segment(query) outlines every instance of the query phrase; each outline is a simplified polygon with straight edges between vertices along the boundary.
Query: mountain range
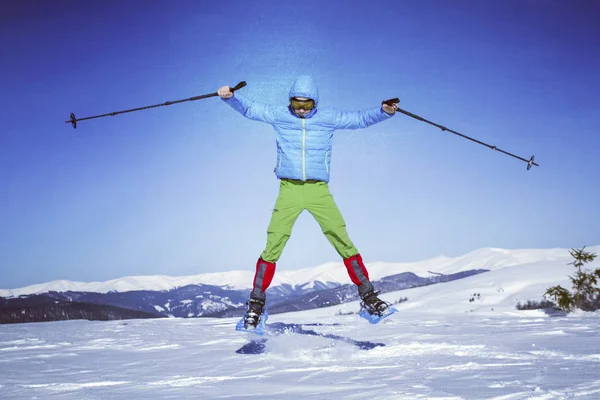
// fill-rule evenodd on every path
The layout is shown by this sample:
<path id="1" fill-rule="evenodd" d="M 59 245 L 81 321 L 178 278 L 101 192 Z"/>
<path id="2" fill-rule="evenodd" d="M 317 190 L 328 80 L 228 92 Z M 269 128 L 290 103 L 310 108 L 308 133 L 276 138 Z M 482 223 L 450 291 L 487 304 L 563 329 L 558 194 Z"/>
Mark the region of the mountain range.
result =
<path id="1" fill-rule="evenodd" d="M 126 277 L 105 282 L 90 283 L 67 281 L 56 281 L 10 290 L 0 290 L 0 323 L 47 321 L 62 319 L 114 319 L 176 317 L 182 318 L 197 317 L 229 317 L 242 315 L 250 290 L 254 271 L 233 271 L 181 277 L 156 276 Z M 485 248 L 454 258 L 442 256 L 420 262 L 406 263 L 390 263 L 378 262 L 367 264 L 370 276 L 377 290 L 384 293 L 447 282 L 503 268 L 564 259 L 568 261 L 568 249 L 511 250 L 492 248 Z M 268 291 L 268 307 L 271 314 L 312 309 L 356 301 L 358 296 L 355 286 L 350 282 L 343 263 L 339 262 L 293 271 L 278 271 Z"/>

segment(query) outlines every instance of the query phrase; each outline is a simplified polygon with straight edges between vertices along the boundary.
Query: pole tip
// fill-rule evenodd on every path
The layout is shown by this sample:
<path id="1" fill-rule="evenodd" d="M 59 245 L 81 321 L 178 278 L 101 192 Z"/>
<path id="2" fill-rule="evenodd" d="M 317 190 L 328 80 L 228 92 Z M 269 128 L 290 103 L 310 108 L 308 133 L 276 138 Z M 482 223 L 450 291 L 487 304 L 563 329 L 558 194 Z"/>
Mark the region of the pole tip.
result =
<path id="1" fill-rule="evenodd" d="M 77 120 L 74 113 L 70 113 L 70 121 L 74 129 L 76 129 L 77 126 L 76 125 Z"/>
<path id="2" fill-rule="evenodd" d="M 532 166 L 533 164 L 534 166 L 534 155 L 532 155 L 529 161 L 527 166 L 527 170 L 530 170 Z"/>

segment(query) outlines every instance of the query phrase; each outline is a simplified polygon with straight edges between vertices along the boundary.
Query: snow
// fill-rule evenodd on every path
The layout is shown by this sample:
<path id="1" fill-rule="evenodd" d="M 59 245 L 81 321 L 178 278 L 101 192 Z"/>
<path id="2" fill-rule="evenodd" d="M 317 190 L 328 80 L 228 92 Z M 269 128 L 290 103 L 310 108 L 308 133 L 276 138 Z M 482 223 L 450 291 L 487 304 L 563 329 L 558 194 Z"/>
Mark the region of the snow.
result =
<path id="1" fill-rule="evenodd" d="M 568 249 L 519 249 L 513 250 L 493 248 L 483 248 L 456 258 L 441 256 L 432 259 L 416 262 L 366 262 L 371 280 L 377 280 L 384 277 L 405 272 L 412 272 L 422 277 L 426 277 L 438 274 L 449 274 L 474 269 L 485 269 L 494 270 L 511 266 L 542 262 L 554 262 L 559 261 L 565 264 L 571 261 Z M 123 292 L 137 290 L 167 290 L 188 285 L 201 284 L 225 286 L 231 289 L 250 289 L 254 274 L 254 269 L 251 265 L 248 270 L 211 273 L 180 277 L 164 276 L 141 276 L 127 277 L 101 282 L 79 282 L 63 280 L 34 285 L 16 289 L 0 289 L 0 297 L 11 297 L 55 291 L 73 291 L 107 293 L 112 291 Z M 272 287 L 283 284 L 302 285 L 306 288 L 312 288 L 315 281 L 326 282 L 350 283 L 344 264 L 340 261 L 328 263 L 314 267 L 290 271 L 278 266 L 278 271 L 273 280 Z M 586 251 L 600 253 L 600 245 L 586 248 Z"/>
<path id="2" fill-rule="evenodd" d="M 265 399 L 297 398 L 316 399 L 332 398 L 421 399 L 527 399 L 600 398 L 600 344 L 597 333 L 600 328 L 600 319 L 598 314 L 549 318 L 538 312 L 523 312 L 519 315 L 485 316 L 478 314 L 431 315 L 427 313 L 408 311 L 398 314 L 388 322 L 373 326 L 354 316 L 331 316 L 331 309 L 271 316 L 274 321 L 335 324 L 317 327 L 319 331 L 359 340 L 385 343 L 385 347 L 363 350 L 342 341 L 291 333 L 269 338 L 264 354 L 237 354 L 236 350 L 248 343 L 251 336 L 235 332 L 233 319 L 169 319 L 99 322 L 77 321 L 1 326 L 0 357 L 0 398 L 21 399 L 39 398 L 50 399 L 112 398 L 123 399 L 199 398 L 206 399 L 255 397 Z"/>
<path id="3" fill-rule="evenodd" d="M 220 300 L 223 304 L 225 304 L 229 306 L 236 307 L 242 306 L 245 303 L 236 302 L 235 304 L 230 298 L 226 297 L 221 297 Z"/>
<path id="4" fill-rule="evenodd" d="M 163 307 L 156 305 L 154 305 L 154 307 L 157 311 L 162 312 L 166 311 L 165 310 Z"/>
<path id="5" fill-rule="evenodd" d="M 127 277 L 101 282 L 79 282 L 62 280 L 33 285 L 17 289 L 0 289 L 0 297 L 17 297 L 23 295 L 43 293 L 51 291 L 71 291 L 105 293 L 116 291 L 121 292 L 140 290 L 150 290 L 161 291 L 194 284 L 202 284 L 224 286 L 234 289 L 246 289 L 253 278 L 254 272 L 249 270 L 247 271 L 234 271 L 204 274 L 183 277 L 161 276 L 141 276 Z"/>
<path id="6" fill-rule="evenodd" d="M 563 253 L 531 251 L 505 251 L 486 249 L 461 259 L 440 258 L 428 265 L 433 272 L 450 271 L 458 265 L 489 264 L 490 272 L 446 283 L 383 294 L 387 302 L 408 296 L 408 301 L 394 306 L 400 311 L 377 325 L 372 325 L 355 315 L 337 315 L 339 311 L 357 311 L 358 302 L 314 310 L 272 315 L 267 323 L 302 324 L 303 328 L 328 337 L 288 332 L 268 337 L 261 354 L 239 354 L 235 352 L 259 337 L 234 331 L 236 319 L 179 318 L 101 322 L 79 321 L 0 325 L 0 399 L 162 399 L 167 398 L 188 399 L 288 399 L 292 398 L 315 399 L 339 398 L 348 399 L 493 399 L 497 400 L 600 399 L 600 313 L 577 312 L 567 315 L 548 315 L 541 310 L 521 311 L 515 309 L 515 303 L 541 299 L 546 287 L 557 284 L 567 284 L 572 269 Z M 361 350 L 353 341 L 373 343 L 371 350 Z M 480 294 L 473 303 L 468 301 L 475 294 Z"/>

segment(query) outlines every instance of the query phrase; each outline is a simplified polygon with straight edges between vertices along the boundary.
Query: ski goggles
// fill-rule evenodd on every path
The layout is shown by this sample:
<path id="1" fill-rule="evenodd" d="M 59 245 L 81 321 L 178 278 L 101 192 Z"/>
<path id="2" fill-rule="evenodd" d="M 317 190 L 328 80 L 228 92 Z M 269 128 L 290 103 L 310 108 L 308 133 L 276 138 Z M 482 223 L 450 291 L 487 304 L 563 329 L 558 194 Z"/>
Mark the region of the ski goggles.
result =
<path id="1" fill-rule="evenodd" d="M 312 110 L 314 108 L 315 104 L 314 100 L 310 99 L 304 100 L 300 100 L 295 98 L 291 98 L 290 101 L 292 109 L 297 110 L 304 109 L 302 110 L 308 111 Z"/>

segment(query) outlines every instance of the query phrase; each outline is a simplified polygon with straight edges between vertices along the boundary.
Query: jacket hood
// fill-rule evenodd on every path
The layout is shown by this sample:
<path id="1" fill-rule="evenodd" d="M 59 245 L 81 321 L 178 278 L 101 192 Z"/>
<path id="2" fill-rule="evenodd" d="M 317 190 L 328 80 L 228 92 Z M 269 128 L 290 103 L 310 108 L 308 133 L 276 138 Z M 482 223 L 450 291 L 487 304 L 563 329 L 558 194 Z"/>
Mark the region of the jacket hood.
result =
<path id="1" fill-rule="evenodd" d="M 318 105 L 319 97 L 318 89 L 316 84 L 314 80 L 311 76 L 306 75 L 302 75 L 297 77 L 289 92 L 289 98 L 296 97 L 301 97 L 308 98 L 314 100 L 316 106 Z"/>

